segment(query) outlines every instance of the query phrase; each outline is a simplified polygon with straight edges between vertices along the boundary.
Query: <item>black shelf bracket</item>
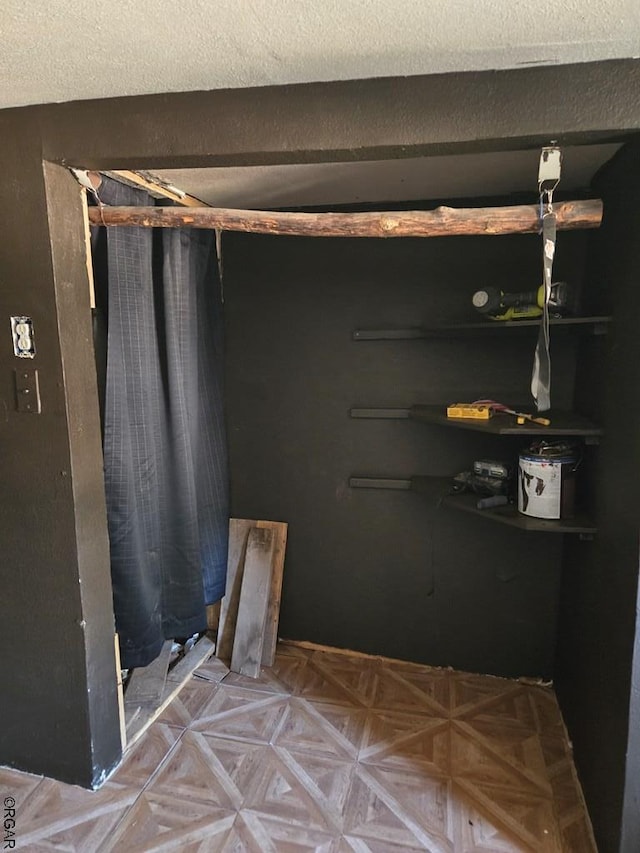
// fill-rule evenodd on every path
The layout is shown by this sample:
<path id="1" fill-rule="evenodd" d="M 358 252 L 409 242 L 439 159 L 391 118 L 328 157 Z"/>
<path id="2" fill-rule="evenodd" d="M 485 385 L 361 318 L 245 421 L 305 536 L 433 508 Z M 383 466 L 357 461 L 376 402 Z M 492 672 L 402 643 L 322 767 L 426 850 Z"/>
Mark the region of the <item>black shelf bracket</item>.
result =
<path id="1" fill-rule="evenodd" d="M 452 477 L 418 475 L 410 478 L 396 478 L 351 476 L 348 481 L 350 488 L 401 491 L 409 491 L 429 495 L 437 499 L 437 506 L 441 503 L 448 508 L 474 515 L 487 521 L 510 526 L 526 532 L 578 535 L 581 540 L 591 541 L 597 531 L 595 524 L 586 515 L 579 513 L 573 518 L 556 520 L 542 519 L 520 513 L 513 503 L 492 508 L 478 509 L 478 495 L 471 493 L 452 493 Z"/>
<path id="2" fill-rule="evenodd" d="M 409 408 L 400 408 L 388 407 L 384 408 L 366 407 L 355 407 L 350 409 L 349 413 L 351 418 L 362 419 L 409 419 L 411 411 Z"/>
<path id="3" fill-rule="evenodd" d="M 373 489 L 394 490 L 410 490 L 412 487 L 411 479 L 377 478 L 367 477 L 354 477 L 349 478 L 349 486 L 352 488 Z"/>

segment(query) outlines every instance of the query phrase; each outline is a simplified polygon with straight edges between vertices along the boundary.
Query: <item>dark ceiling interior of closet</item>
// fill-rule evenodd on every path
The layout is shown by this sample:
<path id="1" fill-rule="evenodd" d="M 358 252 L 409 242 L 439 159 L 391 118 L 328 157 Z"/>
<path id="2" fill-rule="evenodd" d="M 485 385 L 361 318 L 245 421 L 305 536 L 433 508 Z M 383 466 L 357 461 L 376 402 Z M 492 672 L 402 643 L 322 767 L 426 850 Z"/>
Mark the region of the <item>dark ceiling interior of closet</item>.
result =
<path id="1" fill-rule="evenodd" d="M 343 205 L 367 205 L 381 209 L 386 202 L 427 202 L 438 199 L 449 200 L 515 195 L 536 199 L 539 148 L 525 150 L 511 150 L 386 160 L 233 167 L 154 170 L 155 176 L 211 206 L 260 209 L 288 209 L 308 207 L 333 207 Z M 586 189 L 599 168 L 619 149 L 620 144 L 609 144 L 563 146 L 562 180 L 560 188 L 564 191 Z"/>

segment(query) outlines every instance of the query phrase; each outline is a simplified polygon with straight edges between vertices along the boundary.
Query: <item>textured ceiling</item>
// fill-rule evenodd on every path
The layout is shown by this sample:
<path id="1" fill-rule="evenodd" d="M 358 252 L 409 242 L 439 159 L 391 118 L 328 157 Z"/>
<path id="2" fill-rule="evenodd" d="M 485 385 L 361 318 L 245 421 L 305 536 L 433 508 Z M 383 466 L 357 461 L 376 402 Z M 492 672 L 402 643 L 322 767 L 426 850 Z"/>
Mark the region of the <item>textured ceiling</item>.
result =
<path id="1" fill-rule="evenodd" d="M 1 0 L 0 5 L 0 107 L 113 96 L 471 70 L 499 69 L 534 64 L 567 63 L 640 56 L 640 0 L 478 0 L 214 0 L 114 0 L 91 4 L 74 0 Z"/>

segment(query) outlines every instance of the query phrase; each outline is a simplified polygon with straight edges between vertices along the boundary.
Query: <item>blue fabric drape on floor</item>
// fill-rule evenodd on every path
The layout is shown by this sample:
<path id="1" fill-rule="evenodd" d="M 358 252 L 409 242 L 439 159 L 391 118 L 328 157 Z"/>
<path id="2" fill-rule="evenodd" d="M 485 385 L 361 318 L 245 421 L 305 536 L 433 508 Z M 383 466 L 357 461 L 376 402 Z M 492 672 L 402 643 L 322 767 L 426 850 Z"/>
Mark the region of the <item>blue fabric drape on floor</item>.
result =
<path id="1" fill-rule="evenodd" d="M 157 656 L 165 639 L 190 636 L 206 627 L 205 605 L 223 597 L 226 574 L 228 526 L 228 470 L 223 405 L 223 335 L 221 298 L 213 232 L 193 229 L 160 229 L 116 227 L 100 230 L 96 241 L 106 241 L 106 252 L 94 251 L 94 259 L 106 258 L 106 269 L 96 270 L 99 302 L 107 315 L 106 380 L 103 409 L 105 479 L 116 625 L 120 638 L 123 668 L 144 666 Z M 99 191 L 102 202 L 111 205 L 154 205 L 154 200 L 146 193 L 106 178 Z"/>

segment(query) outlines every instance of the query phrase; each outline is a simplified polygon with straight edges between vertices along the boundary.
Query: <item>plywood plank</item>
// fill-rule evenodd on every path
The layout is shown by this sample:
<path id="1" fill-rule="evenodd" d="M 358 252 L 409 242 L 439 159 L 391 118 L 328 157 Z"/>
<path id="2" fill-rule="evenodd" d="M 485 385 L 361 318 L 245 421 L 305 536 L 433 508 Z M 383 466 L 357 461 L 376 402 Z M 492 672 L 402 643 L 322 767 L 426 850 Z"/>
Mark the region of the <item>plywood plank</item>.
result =
<path id="1" fill-rule="evenodd" d="M 288 526 L 286 522 L 265 522 L 257 522 L 258 527 L 264 527 L 273 530 L 275 542 L 273 557 L 272 576 L 268 608 L 262 659 L 262 666 L 273 666 L 275 658 L 281 599 Z"/>
<path id="2" fill-rule="evenodd" d="M 220 618 L 221 600 L 220 600 L 210 605 L 207 605 L 206 609 L 207 623 L 207 630 L 215 634 L 218 630 L 219 626 Z"/>
<path id="3" fill-rule="evenodd" d="M 159 701 L 164 691 L 170 659 L 172 644 L 172 640 L 166 640 L 157 658 L 145 667 L 138 668 L 133 671 L 125 693 L 125 705 L 134 706 L 150 702 Z"/>
<path id="4" fill-rule="evenodd" d="M 178 694 L 186 682 L 190 680 L 195 670 L 204 664 L 212 654 L 214 650 L 214 644 L 204 635 L 168 674 L 163 694 L 158 702 L 135 706 L 128 706 L 126 711 L 127 745 L 128 750 L 135 743 L 151 724 L 155 720 L 159 717 L 170 703 Z"/>
<path id="5" fill-rule="evenodd" d="M 219 659 L 215 656 L 212 656 L 200 667 L 193 672 L 193 677 L 202 681 L 214 683 L 220 683 L 230 672 L 229 668 Z"/>
<path id="6" fill-rule="evenodd" d="M 216 656 L 226 662 L 230 662 L 236 623 L 247 543 L 249 532 L 253 528 L 274 530 L 275 544 L 273 557 L 272 578 L 269 600 L 262 664 L 267 667 L 273 665 L 276 648 L 288 527 L 286 522 L 262 520 L 236 519 L 231 518 L 229 528 L 229 551 L 227 571 L 227 592 L 222 600 L 220 610 Z"/>
<path id="7" fill-rule="evenodd" d="M 200 207 L 207 206 L 206 203 L 185 193 L 174 191 L 178 188 L 172 188 L 134 171 L 124 170 L 119 170 L 104 173 L 108 176 L 121 179 L 126 183 L 133 184 L 145 190 L 155 197 L 163 197 L 169 199 L 178 205 L 190 207 Z"/>
<path id="8" fill-rule="evenodd" d="M 271 584 L 276 537 L 272 529 L 262 528 L 252 528 L 248 536 L 240 600 L 233 647 L 231 666 L 231 670 L 254 678 L 259 676 L 262 658 Z"/>
<path id="9" fill-rule="evenodd" d="M 174 689 L 176 684 L 182 685 L 187 680 L 191 677 L 194 671 L 209 659 L 214 650 L 214 646 L 211 640 L 207 636 L 203 636 L 197 642 L 178 662 L 168 673 L 167 682 L 163 696 L 163 702 L 169 689 Z"/>
<path id="10" fill-rule="evenodd" d="M 226 593 L 222 600 L 216 646 L 216 656 L 226 662 L 230 661 L 232 655 L 233 645 L 241 588 L 248 534 L 251 529 L 257 523 L 251 520 L 230 519 L 229 526 L 229 538 L 226 585 Z"/>
<path id="11" fill-rule="evenodd" d="M 114 637 L 115 663 L 116 665 L 116 677 L 118 704 L 118 708 L 120 727 L 120 734 L 122 750 L 125 750 L 127 741 L 126 728 L 126 721 L 124 699 L 124 693 L 119 642 L 119 635 L 115 632 Z"/>
<path id="12" fill-rule="evenodd" d="M 93 266 L 90 229 L 88 214 L 87 189 L 81 189 L 81 201 L 83 214 L 84 232 L 86 252 L 86 264 L 89 288 L 90 302 L 90 306 L 92 310 L 96 308 L 95 285 L 93 271 Z"/>

